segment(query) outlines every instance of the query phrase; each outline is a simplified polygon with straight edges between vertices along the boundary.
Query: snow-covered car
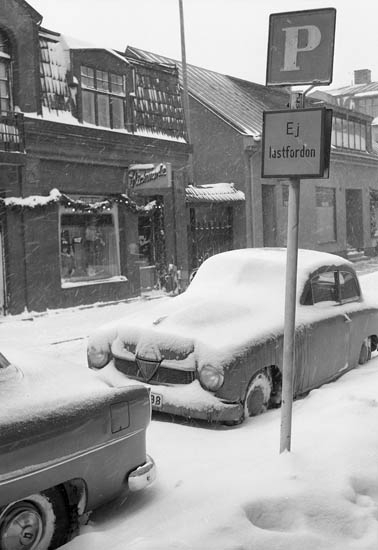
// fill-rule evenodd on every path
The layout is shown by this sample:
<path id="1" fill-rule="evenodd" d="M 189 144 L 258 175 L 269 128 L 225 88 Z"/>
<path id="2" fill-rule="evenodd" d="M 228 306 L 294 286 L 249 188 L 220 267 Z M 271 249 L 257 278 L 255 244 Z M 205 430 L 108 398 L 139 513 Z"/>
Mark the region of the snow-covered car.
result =
<path id="1" fill-rule="evenodd" d="M 146 429 L 150 421 L 151 410 L 148 389 L 142 385 L 129 388 L 113 388 L 86 369 L 67 375 L 67 364 L 47 364 L 47 359 L 10 351 L 6 356 L 0 353 L 0 550 L 44 550 L 56 548 L 68 541 L 78 530 L 80 516 L 115 498 L 124 492 L 142 489 L 151 483 L 155 476 L 155 463 L 146 453 Z"/>
<path id="2" fill-rule="evenodd" d="M 151 387 L 152 409 L 176 415 L 232 424 L 241 422 L 245 417 L 257 415 L 271 406 L 280 404 L 283 345 L 286 249 L 238 249 L 216 255 L 204 261 L 186 292 L 163 302 L 159 312 L 154 308 L 152 314 L 126 317 L 120 321 L 100 328 L 90 336 L 88 344 L 88 361 L 91 368 L 98 369 L 115 381 L 121 372 L 131 381 L 140 380 Z M 298 261 L 294 393 L 296 397 L 335 379 L 347 371 L 368 360 L 377 346 L 378 322 L 378 303 L 363 297 L 353 264 L 338 256 L 311 250 L 299 250 Z"/>

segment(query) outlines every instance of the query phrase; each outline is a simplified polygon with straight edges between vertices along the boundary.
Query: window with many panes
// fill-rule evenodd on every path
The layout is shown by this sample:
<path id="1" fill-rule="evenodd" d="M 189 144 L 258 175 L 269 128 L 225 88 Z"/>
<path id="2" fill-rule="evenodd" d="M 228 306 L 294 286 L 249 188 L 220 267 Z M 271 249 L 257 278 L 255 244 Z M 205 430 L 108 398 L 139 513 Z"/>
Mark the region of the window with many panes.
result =
<path id="1" fill-rule="evenodd" d="M 367 130 L 366 123 L 364 122 L 351 119 L 348 120 L 337 116 L 333 116 L 332 135 L 332 145 L 339 147 L 364 151 L 366 151 L 367 139 Z"/>
<path id="2" fill-rule="evenodd" d="M 336 239 L 336 206 L 335 189 L 326 187 L 316 187 L 316 224 L 317 222 L 316 230 L 317 240 L 319 244 L 323 243 L 334 242 Z"/>
<path id="3" fill-rule="evenodd" d="M 99 212 L 84 212 L 74 211 L 69 208 L 61 207 L 60 214 L 60 238 L 61 272 L 62 283 L 102 280 L 121 275 L 120 274 L 117 211 L 115 205 L 111 209 Z"/>
<path id="4" fill-rule="evenodd" d="M 83 121 L 100 126 L 120 129 L 125 127 L 125 77 L 122 75 L 85 66 L 81 66 L 81 83 L 82 115 Z"/>
<path id="5" fill-rule="evenodd" d="M 9 40 L 7 36 L 4 32 L 0 30 L 0 115 L 10 111 L 12 109 L 11 100 L 11 58 L 10 45 Z"/>
<path id="6" fill-rule="evenodd" d="M 378 116 L 378 96 L 376 97 L 371 97 L 361 98 L 355 99 L 356 107 L 357 110 L 374 117 L 374 118 Z"/>

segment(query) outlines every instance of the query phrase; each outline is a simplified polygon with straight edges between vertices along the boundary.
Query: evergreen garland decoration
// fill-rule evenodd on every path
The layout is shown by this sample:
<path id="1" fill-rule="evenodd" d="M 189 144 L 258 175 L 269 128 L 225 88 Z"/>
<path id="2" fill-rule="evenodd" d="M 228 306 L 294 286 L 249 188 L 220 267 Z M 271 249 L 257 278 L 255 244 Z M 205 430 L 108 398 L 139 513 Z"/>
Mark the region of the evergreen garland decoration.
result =
<path id="1" fill-rule="evenodd" d="M 155 200 L 145 205 L 139 205 L 125 194 L 121 193 L 100 201 L 92 202 L 73 198 L 64 193 L 59 192 L 57 189 L 52 189 L 48 196 L 36 195 L 32 195 L 28 197 L 16 197 L 0 198 L 0 205 L 6 208 L 17 210 L 28 209 L 41 208 L 58 203 L 67 208 L 71 208 L 75 211 L 86 213 L 98 213 L 111 208 L 115 204 L 124 207 L 131 212 L 138 213 L 152 214 L 158 207 Z"/>

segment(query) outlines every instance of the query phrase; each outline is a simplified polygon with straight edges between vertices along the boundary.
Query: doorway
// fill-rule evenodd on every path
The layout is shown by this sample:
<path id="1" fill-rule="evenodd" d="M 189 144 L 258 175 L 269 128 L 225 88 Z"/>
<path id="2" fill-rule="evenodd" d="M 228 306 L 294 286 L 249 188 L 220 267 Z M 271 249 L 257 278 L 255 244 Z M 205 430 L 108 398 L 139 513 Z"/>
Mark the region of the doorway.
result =
<path id="1" fill-rule="evenodd" d="M 5 300 L 6 292 L 5 269 L 4 251 L 3 240 L 3 232 L 0 226 L 0 315 L 5 315 L 6 302 Z"/>
<path id="2" fill-rule="evenodd" d="M 362 193 L 362 189 L 346 189 L 346 227 L 347 245 L 349 249 L 363 249 L 364 245 L 363 238 L 363 216 Z"/>

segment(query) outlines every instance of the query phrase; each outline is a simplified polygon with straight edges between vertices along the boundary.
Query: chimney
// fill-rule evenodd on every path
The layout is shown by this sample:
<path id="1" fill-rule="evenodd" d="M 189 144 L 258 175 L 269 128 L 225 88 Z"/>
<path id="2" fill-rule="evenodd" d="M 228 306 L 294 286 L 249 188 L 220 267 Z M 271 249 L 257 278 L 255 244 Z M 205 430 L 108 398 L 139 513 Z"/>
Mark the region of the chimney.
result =
<path id="1" fill-rule="evenodd" d="M 354 70 L 354 83 L 355 85 L 360 84 L 367 84 L 371 83 L 371 70 L 367 69 L 362 69 L 358 70 Z"/>

